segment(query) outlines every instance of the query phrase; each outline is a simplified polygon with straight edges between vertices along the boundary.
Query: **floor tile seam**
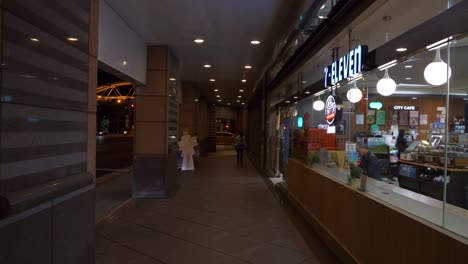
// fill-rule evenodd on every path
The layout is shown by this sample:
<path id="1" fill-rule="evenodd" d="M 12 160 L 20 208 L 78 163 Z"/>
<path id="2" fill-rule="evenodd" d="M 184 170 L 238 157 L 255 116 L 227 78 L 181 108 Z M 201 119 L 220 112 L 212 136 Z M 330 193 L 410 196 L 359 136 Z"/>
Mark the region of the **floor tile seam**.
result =
<path id="1" fill-rule="evenodd" d="M 232 255 L 226 252 L 211 248 L 202 244 L 201 244 L 191 241 L 188 240 L 166 232 L 156 230 L 152 228 L 142 224 L 133 223 L 136 225 L 149 230 L 153 232 L 160 233 L 179 240 L 183 241 L 187 243 L 201 247 L 229 257 L 231 257 L 237 260 L 238 260 L 251 264 L 255 264 L 243 259 L 242 259 L 234 255 Z"/>
<path id="2" fill-rule="evenodd" d="M 205 224 L 195 221 L 194 220 L 181 217 L 174 216 L 169 214 L 161 213 L 162 214 L 168 216 L 170 216 L 176 219 L 190 223 L 199 225 L 200 226 L 212 229 L 217 229 L 215 230 L 226 232 L 226 230 L 215 226 Z M 131 222 L 135 224 L 138 224 L 134 222 L 131 219 L 125 218 L 125 220 Z"/>
<path id="3" fill-rule="evenodd" d="M 225 218 L 229 218 L 229 219 L 225 221 L 232 221 L 234 217 L 221 214 L 218 212 L 210 211 L 202 209 L 195 208 L 193 207 L 189 207 L 185 206 L 175 205 L 176 206 L 183 209 L 189 209 L 203 211 L 201 212 L 213 214 L 217 216 L 220 216 Z M 211 225 L 207 225 L 190 218 L 186 218 L 179 216 L 174 216 L 173 214 L 167 213 L 161 211 L 157 211 L 151 210 L 153 212 L 167 216 L 171 216 L 180 220 L 183 220 L 196 223 L 201 225 L 205 225 L 207 227 L 215 227 Z M 124 217 L 127 219 L 128 219 L 128 217 Z"/>
<path id="4" fill-rule="evenodd" d="M 289 247 L 278 244 L 276 244 L 272 242 L 266 242 L 270 245 L 272 245 L 283 248 L 293 251 L 303 256 L 305 258 L 304 262 L 305 261 L 308 259 L 312 258 L 313 256 L 314 255 L 311 256 L 307 255 L 302 253 L 304 252 L 300 252 L 297 248 Z M 312 254 L 314 254 L 312 251 L 313 251 L 313 250 L 309 248 L 309 250 L 310 250 Z"/>
<path id="5" fill-rule="evenodd" d="M 115 239 L 113 239 L 109 237 L 104 233 L 103 232 L 99 232 L 101 236 L 111 242 L 128 249 L 129 250 L 141 255 L 158 262 L 162 264 L 169 264 L 169 263 L 157 258 L 146 254 L 126 244 Z"/>
<path id="6" fill-rule="evenodd" d="M 316 256 L 312 256 L 308 257 L 307 259 L 305 259 L 303 263 L 308 262 L 310 260 L 318 260 Z"/>

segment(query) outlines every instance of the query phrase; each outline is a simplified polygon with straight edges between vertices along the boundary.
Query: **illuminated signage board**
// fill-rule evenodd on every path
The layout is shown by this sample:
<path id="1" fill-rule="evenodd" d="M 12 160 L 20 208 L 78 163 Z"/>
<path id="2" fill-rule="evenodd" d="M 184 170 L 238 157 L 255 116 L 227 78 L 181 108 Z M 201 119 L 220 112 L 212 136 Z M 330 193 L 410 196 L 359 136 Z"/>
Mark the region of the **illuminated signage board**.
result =
<path id="1" fill-rule="evenodd" d="M 341 57 L 336 61 L 335 61 L 329 66 L 325 67 L 324 71 L 325 81 L 325 87 L 333 85 L 347 78 L 354 76 L 362 71 L 362 66 L 363 60 L 367 54 L 368 49 L 367 46 L 361 45 L 351 50 L 348 54 Z"/>
<path id="2" fill-rule="evenodd" d="M 303 117 L 301 116 L 299 116 L 297 121 L 298 127 L 298 128 L 302 128 L 303 126 Z"/>
<path id="3" fill-rule="evenodd" d="M 327 99 L 325 105 L 325 112 L 326 120 L 329 125 L 333 124 L 333 123 L 335 120 L 337 110 L 336 107 L 336 102 L 334 96 L 330 95 Z"/>
<path id="4" fill-rule="evenodd" d="M 369 107 L 369 108 L 374 109 L 381 109 L 383 106 L 384 105 L 380 102 L 370 102 Z"/>
<path id="5" fill-rule="evenodd" d="M 393 109 L 396 110 L 416 110 L 417 107 L 415 106 L 394 106 Z"/>

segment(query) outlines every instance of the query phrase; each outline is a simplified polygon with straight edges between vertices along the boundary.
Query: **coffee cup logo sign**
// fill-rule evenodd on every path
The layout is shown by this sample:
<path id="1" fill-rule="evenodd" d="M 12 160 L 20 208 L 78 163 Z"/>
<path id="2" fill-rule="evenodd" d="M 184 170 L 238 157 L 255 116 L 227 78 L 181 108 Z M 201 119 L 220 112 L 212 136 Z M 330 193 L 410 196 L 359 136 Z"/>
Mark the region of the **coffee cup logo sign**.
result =
<path id="1" fill-rule="evenodd" d="M 334 123 L 337 111 L 336 107 L 336 103 L 335 98 L 331 95 L 327 98 L 326 103 L 325 112 L 326 120 L 329 125 L 331 125 Z"/>

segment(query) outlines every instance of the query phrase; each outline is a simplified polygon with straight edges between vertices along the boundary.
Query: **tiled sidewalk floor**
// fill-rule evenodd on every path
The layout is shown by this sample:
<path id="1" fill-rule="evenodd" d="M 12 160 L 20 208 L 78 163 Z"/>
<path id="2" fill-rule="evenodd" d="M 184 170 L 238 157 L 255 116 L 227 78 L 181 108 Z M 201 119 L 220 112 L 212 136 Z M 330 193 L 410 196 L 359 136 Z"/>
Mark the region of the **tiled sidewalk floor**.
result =
<path id="1" fill-rule="evenodd" d="M 181 178 L 181 188 L 174 197 L 167 199 L 146 199 L 138 200 L 126 206 L 114 217 L 105 222 L 96 229 L 96 264 L 154 264 L 159 263 L 182 264 L 229 264 L 252 263 L 256 264 L 337 263 L 335 258 L 312 234 L 305 234 L 307 243 L 289 216 L 261 177 L 246 159 L 241 167 L 237 165 L 232 151 L 226 155 L 213 155 L 199 160 L 197 171 L 183 172 Z"/>

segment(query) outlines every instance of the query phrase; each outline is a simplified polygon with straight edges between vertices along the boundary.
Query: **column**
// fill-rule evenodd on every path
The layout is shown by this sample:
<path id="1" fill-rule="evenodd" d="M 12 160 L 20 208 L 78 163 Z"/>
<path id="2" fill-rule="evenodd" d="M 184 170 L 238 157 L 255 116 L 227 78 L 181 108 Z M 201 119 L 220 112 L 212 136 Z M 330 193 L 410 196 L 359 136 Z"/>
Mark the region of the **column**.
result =
<path id="1" fill-rule="evenodd" d="M 147 54 L 147 79 L 146 86 L 137 88 L 136 93 L 135 124 L 134 149 L 134 166 L 133 197 L 166 197 L 176 189 L 178 185 L 177 165 L 178 157 L 177 146 L 178 94 L 177 61 L 171 54 L 168 46 L 149 46 Z M 171 82 L 169 78 L 176 78 Z"/>

